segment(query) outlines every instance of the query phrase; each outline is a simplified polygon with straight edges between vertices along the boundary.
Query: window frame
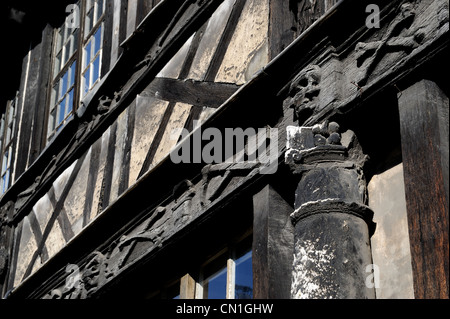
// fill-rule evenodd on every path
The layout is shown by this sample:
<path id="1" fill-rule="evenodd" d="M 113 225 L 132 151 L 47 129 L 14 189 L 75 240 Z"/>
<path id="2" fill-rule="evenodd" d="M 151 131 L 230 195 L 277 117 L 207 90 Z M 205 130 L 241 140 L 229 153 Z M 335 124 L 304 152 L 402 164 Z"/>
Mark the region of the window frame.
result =
<path id="1" fill-rule="evenodd" d="M 82 17 L 78 9 L 76 18 L 78 22 L 74 27 L 68 27 L 70 24 L 71 15 L 67 15 L 63 23 L 59 28 L 55 28 L 53 38 L 54 38 L 52 52 L 52 69 L 50 73 L 50 99 L 48 105 L 47 128 L 46 139 L 49 143 L 59 131 L 72 117 L 77 108 L 78 96 L 79 61 L 80 55 L 80 45 L 82 30 Z M 66 55 L 68 41 L 72 36 L 74 40 L 70 40 L 70 51 L 72 54 L 65 59 L 61 59 Z M 60 106 L 63 101 L 65 102 L 63 118 L 61 118 L 61 110 Z M 62 90 L 64 81 L 67 81 L 65 93 Z M 65 40 L 68 28 L 72 30 L 69 36 Z M 84 2 L 81 0 L 74 5 L 79 7 Z M 72 92 L 72 105 L 70 105 L 70 92 Z M 58 63 L 58 55 L 62 55 L 61 56 Z M 63 79 L 67 76 L 67 80 Z M 61 36 L 62 30 L 64 30 Z"/>
<path id="2" fill-rule="evenodd" d="M 236 287 L 236 261 L 250 253 L 252 258 L 253 253 L 251 235 L 236 244 L 228 247 L 220 251 L 202 265 L 199 272 L 195 288 L 195 299 L 210 299 L 204 296 L 205 290 L 205 284 L 213 277 L 225 269 L 226 271 L 226 276 L 225 299 L 235 299 Z M 214 270 L 214 263 L 220 264 L 224 264 L 224 267 L 220 267 L 218 270 L 214 271 L 210 275 L 208 272 L 208 268 L 212 266 Z M 253 299 L 253 292 L 252 297 Z"/>
<path id="3" fill-rule="evenodd" d="M 102 67 L 103 51 L 105 35 L 105 24 L 107 4 L 105 0 L 80 0 L 73 5 L 79 8 L 76 11 L 76 17 L 70 14 L 67 15 L 62 25 L 54 30 L 53 37 L 51 69 L 49 76 L 50 79 L 48 103 L 46 121 L 46 143 L 50 143 L 57 134 L 73 117 L 79 106 L 81 99 L 87 95 L 84 91 L 84 76 L 88 67 L 91 74 L 89 78 L 91 81 L 94 77 L 94 63 L 98 57 L 98 66 L 97 77 L 89 85 L 88 92 L 92 91 L 101 79 L 102 75 Z M 85 48 L 90 42 L 95 43 L 94 34 L 101 28 L 100 38 L 98 42 L 99 50 L 96 50 L 95 55 L 85 68 Z M 90 12 L 91 8 L 95 19 L 91 26 L 87 26 L 87 16 Z M 71 28 L 67 26 L 71 19 L 76 19 L 77 24 Z M 103 4 L 99 12 L 99 3 Z M 69 40 L 70 36 L 74 36 L 74 40 Z M 69 56 L 65 57 L 68 49 L 69 51 Z M 91 3 L 92 7 L 86 8 Z M 69 28 L 73 32 L 67 32 Z M 65 103 L 63 108 L 61 103 Z M 64 88 L 65 92 L 61 92 Z"/>
<path id="4" fill-rule="evenodd" d="M 84 0 L 83 18 L 81 22 L 83 26 L 81 52 L 81 64 L 79 80 L 80 94 L 80 99 L 83 99 L 89 92 L 93 90 L 101 78 L 101 74 L 103 54 L 103 46 L 105 31 L 106 1 L 104 0 Z M 87 16 L 92 11 L 93 13 L 94 21 L 89 31 L 87 31 Z M 96 41 L 95 36 L 98 30 L 101 29 L 100 40 L 100 47 L 97 52 L 95 45 Z M 94 65 L 97 58 L 99 59 L 98 66 L 98 76 L 96 79 L 94 73 L 95 68 Z M 85 87 L 85 82 L 86 80 L 85 75 L 88 70 L 89 72 L 89 84 L 87 90 Z M 100 16 L 98 16 L 98 3 L 102 2 L 102 11 Z M 89 60 L 86 59 L 86 48 L 89 44 L 90 46 Z M 87 4 L 94 4 L 89 6 L 89 9 Z"/>
<path id="5" fill-rule="evenodd" d="M 7 102 L 7 105 L 5 111 L 1 116 L 0 121 L 0 149 L 1 153 L 0 162 L 0 196 L 4 194 L 8 190 L 11 185 L 12 181 L 12 172 L 14 149 L 13 145 L 14 143 L 15 137 L 16 119 L 17 113 L 18 95 L 14 99 Z"/>

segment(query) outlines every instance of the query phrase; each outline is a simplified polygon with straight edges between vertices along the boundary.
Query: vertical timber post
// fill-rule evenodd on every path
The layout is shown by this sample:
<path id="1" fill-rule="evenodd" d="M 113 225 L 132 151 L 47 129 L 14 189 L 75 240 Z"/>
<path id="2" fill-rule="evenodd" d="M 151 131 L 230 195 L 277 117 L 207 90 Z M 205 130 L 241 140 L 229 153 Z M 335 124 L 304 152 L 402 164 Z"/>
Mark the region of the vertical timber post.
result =
<path id="1" fill-rule="evenodd" d="M 294 258 L 292 272 L 291 299 L 337 299 L 356 298 L 361 299 L 376 298 L 373 284 L 367 283 L 372 267 L 372 260 L 369 240 L 374 231 L 375 225 L 372 220 L 373 212 L 365 205 L 367 198 L 367 190 L 362 167 L 366 159 L 352 131 L 347 131 L 341 137 L 338 124 L 325 122 L 313 127 L 287 126 L 287 140 L 286 162 L 294 174 L 299 174 L 300 180 L 295 195 L 295 211 L 290 215 L 294 226 Z"/>
<path id="2" fill-rule="evenodd" d="M 293 228 L 291 224 L 289 216 L 292 211 L 292 207 L 284 200 L 272 186 L 267 185 L 258 193 L 253 196 L 254 217 L 253 236 L 253 252 L 254 294 L 255 299 L 290 299 L 291 274 L 291 270 L 293 251 Z"/>
<path id="3" fill-rule="evenodd" d="M 449 176 L 449 105 L 448 98 L 435 83 L 427 80 L 421 80 L 399 94 L 398 98 L 400 121 L 402 151 L 407 209 L 413 274 L 415 298 L 449 298 L 449 198 L 448 182 Z"/>

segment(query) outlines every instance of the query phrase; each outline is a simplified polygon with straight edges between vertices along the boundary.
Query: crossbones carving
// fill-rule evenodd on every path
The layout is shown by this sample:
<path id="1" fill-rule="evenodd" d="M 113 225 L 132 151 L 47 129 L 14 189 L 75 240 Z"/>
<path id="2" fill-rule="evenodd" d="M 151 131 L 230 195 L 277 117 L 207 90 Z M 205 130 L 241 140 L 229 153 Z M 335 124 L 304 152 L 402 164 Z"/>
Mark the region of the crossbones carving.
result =
<path id="1" fill-rule="evenodd" d="M 365 69 L 363 77 L 358 81 L 358 85 L 362 86 L 366 84 L 369 77 L 386 53 L 390 51 L 393 52 L 401 50 L 409 52 L 418 47 L 424 38 L 424 34 L 419 31 L 410 36 L 399 36 L 401 31 L 410 27 L 415 16 L 414 8 L 412 3 L 407 2 L 400 5 L 400 13 L 389 26 L 387 31 L 381 40 L 365 43 L 360 41 L 356 46 L 357 62 L 357 66 L 360 67 L 369 59 L 369 61 Z"/>

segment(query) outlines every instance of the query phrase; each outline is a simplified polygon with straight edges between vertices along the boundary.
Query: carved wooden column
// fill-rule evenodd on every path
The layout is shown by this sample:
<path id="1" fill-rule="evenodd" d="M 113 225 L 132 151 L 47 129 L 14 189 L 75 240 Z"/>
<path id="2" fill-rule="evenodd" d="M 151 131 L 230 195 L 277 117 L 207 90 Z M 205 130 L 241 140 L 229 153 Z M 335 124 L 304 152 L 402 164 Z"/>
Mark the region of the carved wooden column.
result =
<path id="1" fill-rule="evenodd" d="M 366 205 L 366 185 L 362 169 L 365 158 L 353 132 L 349 131 L 340 136 L 338 123 L 325 123 L 311 127 L 300 127 L 288 126 L 288 135 L 286 161 L 294 174 L 299 174 L 300 180 L 296 191 L 295 210 L 291 215 L 295 230 L 294 257 L 292 275 L 291 298 L 312 298 L 375 298 L 375 290 L 366 286 L 366 278 L 371 274 L 365 271 L 372 262 L 369 239 L 374 230 L 373 213 Z"/>
<path id="2" fill-rule="evenodd" d="M 449 107 L 448 98 L 445 93 L 433 82 L 424 79 L 398 94 L 402 151 L 407 209 L 413 273 L 415 298 L 449 298 L 449 198 L 448 180 L 449 176 L 449 132 Z"/>

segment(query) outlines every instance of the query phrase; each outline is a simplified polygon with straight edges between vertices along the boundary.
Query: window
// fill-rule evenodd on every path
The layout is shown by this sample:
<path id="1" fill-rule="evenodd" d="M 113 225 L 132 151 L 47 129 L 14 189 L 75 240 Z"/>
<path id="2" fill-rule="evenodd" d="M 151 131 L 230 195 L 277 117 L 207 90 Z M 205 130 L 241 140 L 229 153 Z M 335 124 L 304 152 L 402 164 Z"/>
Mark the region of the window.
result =
<path id="1" fill-rule="evenodd" d="M 201 264 L 194 260 L 194 264 L 188 267 L 192 270 L 180 278 L 175 277 L 165 283 L 159 287 L 152 287 L 152 291 L 144 296 L 147 299 L 253 299 L 253 276 L 252 253 L 252 238 L 251 233 L 247 233 L 236 242 L 234 240 L 227 248 L 223 249 L 205 262 Z"/>
<path id="2" fill-rule="evenodd" d="M 61 27 L 55 30 L 54 40 L 52 86 L 51 92 L 47 133 L 47 140 L 51 140 L 55 135 L 73 116 L 78 104 L 79 98 L 83 98 L 98 82 L 101 76 L 101 65 L 104 27 L 105 5 L 105 0 L 84 0 L 74 5 L 72 10 Z M 79 6 L 85 4 L 84 10 Z"/>
<path id="3" fill-rule="evenodd" d="M 73 23 L 73 21 L 78 21 L 78 17 L 74 17 L 78 11 L 74 11 L 73 15 L 69 15 L 61 27 L 55 31 L 53 73 L 53 82 L 50 103 L 50 107 L 47 134 L 47 139 L 50 140 L 61 127 L 70 119 L 73 114 L 75 104 L 76 84 L 77 55 L 79 43 L 79 23 Z"/>
<path id="4" fill-rule="evenodd" d="M 1 164 L 0 194 L 4 194 L 9 187 L 11 182 L 11 166 L 13 151 L 13 145 L 15 127 L 16 105 L 18 99 L 17 97 L 8 103 L 5 113 L 1 115 L 0 130 L 0 148 L 2 156 L 0 160 Z"/>
<path id="5" fill-rule="evenodd" d="M 221 254 L 205 265 L 200 272 L 199 281 L 196 288 L 196 299 L 253 299 L 253 282 L 252 259 L 252 252 L 250 248 L 241 245 L 225 252 Z"/>
<path id="6" fill-rule="evenodd" d="M 93 88 L 100 78 L 102 52 L 103 34 L 103 29 L 104 29 L 102 20 L 104 15 L 105 5 L 105 0 L 87 0 L 86 3 L 85 26 L 84 33 L 83 62 L 82 75 L 82 97 Z"/>

